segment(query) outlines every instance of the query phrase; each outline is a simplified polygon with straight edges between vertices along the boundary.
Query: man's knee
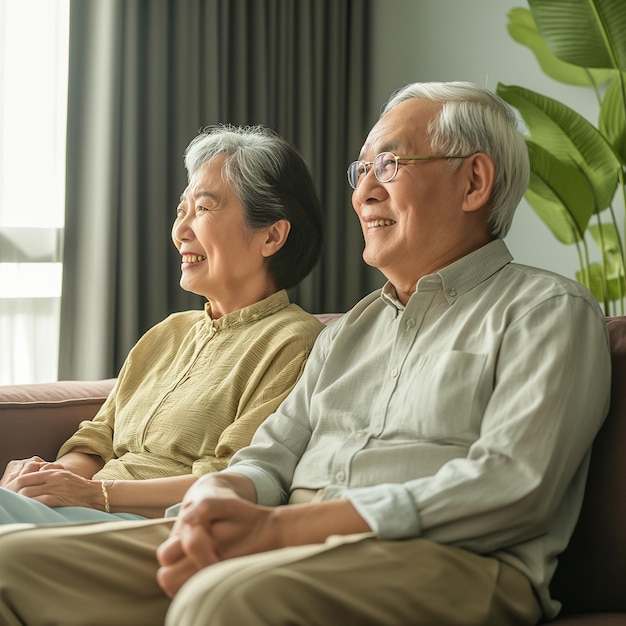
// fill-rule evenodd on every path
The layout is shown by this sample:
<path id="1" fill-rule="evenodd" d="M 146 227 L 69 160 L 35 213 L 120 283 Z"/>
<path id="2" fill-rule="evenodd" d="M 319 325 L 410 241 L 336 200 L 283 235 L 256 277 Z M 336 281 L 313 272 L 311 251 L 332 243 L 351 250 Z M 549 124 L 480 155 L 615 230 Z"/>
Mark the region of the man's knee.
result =
<path id="1" fill-rule="evenodd" d="M 289 615 L 297 616 L 302 614 L 295 608 L 298 606 L 296 588 L 298 581 L 285 576 L 283 569 L 279 568 L 249 572 L 240 571 L 243 575 L 221 572 L 219 565 L 204 569 L 189 580 L 177 595 L 171 605 L 166 624 L 170 626 L 232 626 L 232 624 L 245 624 L 251 626 L 273 623 L 289 623 Z"/>

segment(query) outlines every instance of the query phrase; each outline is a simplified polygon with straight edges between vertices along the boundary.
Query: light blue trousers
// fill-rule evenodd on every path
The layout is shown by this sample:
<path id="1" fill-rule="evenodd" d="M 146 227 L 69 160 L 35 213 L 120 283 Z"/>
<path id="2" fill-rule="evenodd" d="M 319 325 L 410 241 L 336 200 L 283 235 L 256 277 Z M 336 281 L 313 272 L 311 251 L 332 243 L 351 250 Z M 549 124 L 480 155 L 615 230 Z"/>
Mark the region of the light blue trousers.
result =
<path id="1" fill-rule="evenodd" d="M 72 522 L 87 522 L 133 520 L 143 520 L 148 518 L 139 515 L 127 513 L 110 513 L 85 507 L 61 507 L 53 508 L 4 488 L 0 487 L 0 524 L 21 523 L 30 523 L 39 525 Z"/>

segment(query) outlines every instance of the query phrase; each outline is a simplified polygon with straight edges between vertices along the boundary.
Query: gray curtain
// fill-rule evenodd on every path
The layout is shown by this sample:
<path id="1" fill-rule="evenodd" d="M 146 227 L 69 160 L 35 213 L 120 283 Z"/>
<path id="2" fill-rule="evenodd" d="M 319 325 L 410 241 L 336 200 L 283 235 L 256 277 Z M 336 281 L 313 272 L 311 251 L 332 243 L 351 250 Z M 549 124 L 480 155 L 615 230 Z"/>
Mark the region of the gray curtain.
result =
<path id="1" fill-rule="evenodd" d="M 346 165 L 357 155 L 367 130 L 368 20 L 369 2 L 363 0 L 71 0 L 67 164 L 67 197 L 59 372 L 60 379 L 94 379 L 115 375 L 129 350 L 143 332 L 175 310 L 201 307 L 204 300 L 179 288 L 179 260 L 169 235 L 175 207 L 186 182 L 181 154 L 192 137 L 203 127 L 215 123 L 262 124 L 272 127 L 297 146 L 309 164 L 324 207 L 326 240 L 322 258 L 312 275 L 290 293 L 292 300 L 311 312 L 345 311 L 370 289 L 373 276 L 361 259 L 362 237 L 345 179 Z"/>

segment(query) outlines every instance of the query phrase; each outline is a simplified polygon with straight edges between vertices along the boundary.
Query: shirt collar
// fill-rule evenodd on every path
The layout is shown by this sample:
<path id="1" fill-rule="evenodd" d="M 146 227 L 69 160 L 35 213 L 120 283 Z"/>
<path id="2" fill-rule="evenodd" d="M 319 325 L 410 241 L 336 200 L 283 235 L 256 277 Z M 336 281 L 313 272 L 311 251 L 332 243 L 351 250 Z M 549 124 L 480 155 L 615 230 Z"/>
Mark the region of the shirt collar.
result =
<path id="1" fill-rule="evenodd" d="M 405 308 L 403 304 L 398 299 L 396 290 L 394 286 L 391 282 L 387 281 L 383 287 L 381 291 L 381 298 L 385 304 L 389 306 L 393 309 L 395 314 L 401 313 Z"/>
<path id="2" fill-rule="evenodd" d="M 234 327 L 256 322 L 273 314 L 280 310 L 289 306 L 290 301 L 286 290 L 281 290 L 266 298 L 253 304 L 233 312 L 226 314 L 214 321 L 211 317 L 211 306 L 210 302 L 205 303 L 206 324 L 216 330 Z"/>
<path id="3" fill-rule="evenodd" d="M 438 271 L 437 275 L 441 278 L 442 289 L 450 304 L 459 297 L 486 280 L 513 260 L 512 256 L 503 240 L 498 238 Z M 419 288 L 421 280 L 417 282 Z"/>
<path id="4" fill-rule="evenodd" d="M 433 274 L 424 276 L 417 282 L 416 291 L 425 291 L 442 290 L 450 305 L 462 295 L 487 279 L 513 260 L 512 256 L 503 240 L 498 238 L 445 267 Z M 388 280 L 381 292 L 381 297 L 385 303 L 400 312 L 405 309 L 398 299 L 395 288 Z"/>

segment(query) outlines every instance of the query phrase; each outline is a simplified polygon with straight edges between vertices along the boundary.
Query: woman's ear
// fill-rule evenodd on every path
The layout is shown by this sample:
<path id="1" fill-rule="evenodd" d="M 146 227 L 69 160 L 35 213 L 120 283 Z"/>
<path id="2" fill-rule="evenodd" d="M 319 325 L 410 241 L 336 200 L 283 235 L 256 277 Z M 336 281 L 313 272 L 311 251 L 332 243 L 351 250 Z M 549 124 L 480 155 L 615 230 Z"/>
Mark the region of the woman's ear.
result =
<path id="1" fill-rule="evenodd" d="M 495 167 L 491 158 L 486 154 L 479 152 L 469 157 L 465 165 L 468 173 L 467 186 L 462 209 L 467 212 L 475 211 L 485 206 L 489 205 L 493 189 L 495 178 Z"/>
<path id="2" fill-rule="evenodd" d="M 289 221 L 282 218 L 267 228 L 266 233 L 266 239 L 263 245 L 262 253 L 264 257 L 270 257 L 281 249 L 285 243 L 289 234 L 291 225 Z"/>

